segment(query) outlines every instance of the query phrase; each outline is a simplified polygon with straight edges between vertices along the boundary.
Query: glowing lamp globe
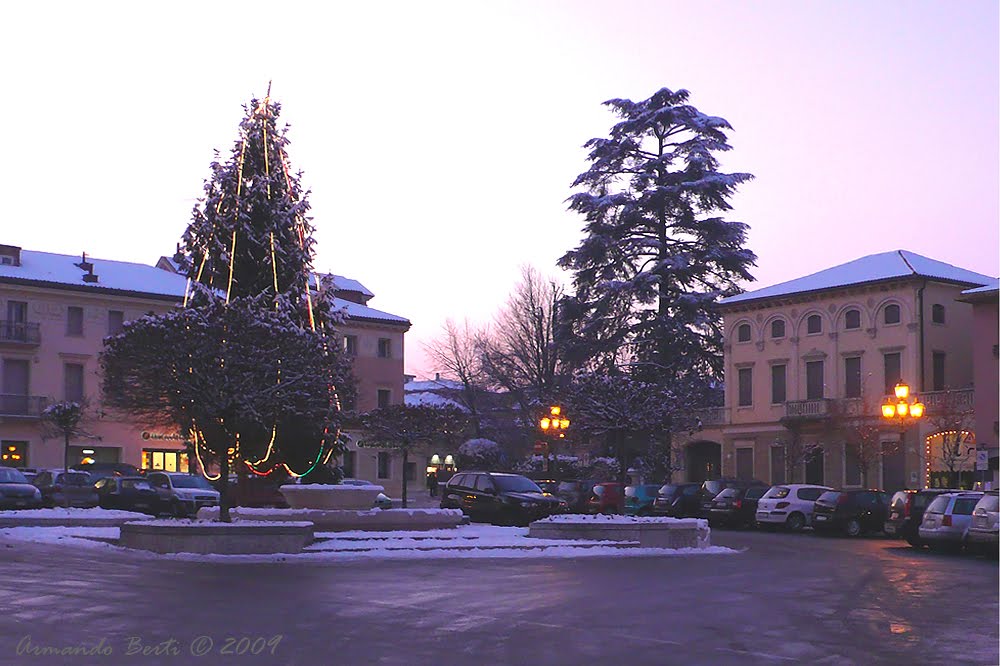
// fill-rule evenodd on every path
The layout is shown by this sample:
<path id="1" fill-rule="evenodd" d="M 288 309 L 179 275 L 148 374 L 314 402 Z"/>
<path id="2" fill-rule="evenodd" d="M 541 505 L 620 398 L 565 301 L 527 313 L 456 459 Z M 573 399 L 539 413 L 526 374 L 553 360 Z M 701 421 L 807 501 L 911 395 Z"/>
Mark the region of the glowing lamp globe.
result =
<path id="1" fill-rule="evenodd" d="M 899 416 L 906 416 L 909 409 L 909 404 L 902 400 L 896 404 L 896 411 Z"/>
<path id="2" fill-rule="evenodd" d="M 887 403 L 882 405 L 882 415 L 886 418 L 893 418 L 895 415 L 895 406 L 891 403 Z"/>
<path id="3" fill-rule="evenodd" d="M 545 417 L 540 420 L 539 426 L 540 424 L 541 429 L 546 430 L 550 427 L 551 423 L 551 420 L 547 417 Z"/>
<path id="4" fill-rule="evenodd" d="M 909 386 L 903 382 L 899 382 L 894 386 L 894 391 L 896 398 L 902 401 L 907 399 L 909 394 Z"/>
<path id="5" fill-rule="evenodd" d="M 922 418 L 924 411 L 924 403 L 917 402 L 910 406 L 910 415 L 914 418 Z"/>

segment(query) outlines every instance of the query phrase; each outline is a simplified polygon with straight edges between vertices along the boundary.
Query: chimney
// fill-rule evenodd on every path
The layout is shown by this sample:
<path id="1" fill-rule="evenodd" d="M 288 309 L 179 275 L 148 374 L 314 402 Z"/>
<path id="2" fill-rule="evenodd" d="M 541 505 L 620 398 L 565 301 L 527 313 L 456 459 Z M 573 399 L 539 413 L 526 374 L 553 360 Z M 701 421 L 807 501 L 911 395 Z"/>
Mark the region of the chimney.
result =
<path id="1" fill-rule="evenodd" d="M 435 372 L 435 381 L 439 382 L 440 380 L 440 373 Z"/>
<path id="2" fill-rule="evenodd" d="M 4 265 L 21 266 L 21 248 L 17 246 L 5 245 L 0 245 L 0 265 Z"/>
<path id="3" fill-rule="evenodd" d="M 93 273 L 93 264 L 87 261 L 87 257 L 86 252 L 82 252 L 82 261 L 75 264 L 75 265 L 85 271 L 91 274 Z"/>

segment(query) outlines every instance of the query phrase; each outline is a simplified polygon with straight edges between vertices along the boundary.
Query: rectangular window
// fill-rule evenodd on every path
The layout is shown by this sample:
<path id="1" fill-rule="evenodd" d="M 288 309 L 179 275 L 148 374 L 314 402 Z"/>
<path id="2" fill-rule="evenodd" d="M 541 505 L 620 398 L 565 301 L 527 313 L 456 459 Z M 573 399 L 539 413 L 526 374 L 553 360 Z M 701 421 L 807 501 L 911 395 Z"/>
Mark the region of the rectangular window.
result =
<path id="1" fill-rule="evenodd" d="M 786 365 L 775 365 L 771 367 L 772 392 L 771 403 L 776 404 L 784 403 L 786 399 Z"/>
<path id="2" fill-rule="evenodd" d="M 785 483 L 785 451 L 783 446 L 780 445 L 776 446 L 772 446 L 770 451 L 771 455 L 770 461 L 771 471 L 771 477 L 770 482 L 774 485 Z"/>
<path id="3" fill-rule="evenodd" d="M 65 400 L 73 402 L 82 402 L 84 397 L 84 368 L 83 364 L 69 363 L 64 364 L 64 375 L 65 381 L 64 388 Z"/>
<path id="4" fill-rule="evenodd" d="M 810 361 L 806 363 L 807 394 L 806 398 L 809 400 L 820 399 L 824 397 L 824 361 Z"/>
<path id="5" fill-rule="evenodd" d="M 861 361 L 861 357 L 849 357 L 844 359 L 845 367 L 845 397 L 850 398 L 857 398 L 861 396 L 862 386 Z"/>
<path id="6" fill-rule="evenodd" d="M 933 352 L 933 366 L 932 370 L 933 388 L 934 391 L 944 391 L 947 385 L 945 379 L 945 366 L 946 354 L 943 352 Z"/>
<path id="7" fill-rule="evenodd" d="M 752 406 L 752 368 L 740 368 L 738 371 L 738 406 Z"/>
<path id="8" fill-rule="evenodd" d="M 824 485 L 824 453 L 821 447 L 814 450 L 807 459 L 805 465 L 805 483 L 816 485 Z"/>
<path id="9" fill-rule="evenodd" d="M 356 472 L 356 452 L 348 450 L 343 453 L 342 469 L 346 478 L 355 478 Z"/>
<path id="10" fill-rule="evenodd" d="M 116 335 L 122 331 L 124 320 L 124 311 L 110 310 L 108 312 L 108 335 Z"/>
<path id="11" fill-rule="evenodd" d="M 379 338 L 378 343 L 377 356 L 380 358 L 392 358 L 391 338 Z"/>
<path id="12" fill-rule="evenodd" d="M 738 448 L 736 451 L 736 478 L 748 481 L 753 479 L 753 448 Z"/>
<path id="13" fill-rule="evenodd" d="M 377 455 L 377 478 L 382 479 L 390 479 L 390 467 L 391 457 L 388 452 L 379 452 Z"/>
<path id="14" fill-rule="evenodd" d="M 346 335 L 344 338 L 344 350 L 346 355 L 351 356 L 357 356 L 358 352 L 358 338 L 354 335 Z"/>
<path id="15" fill-rule="evenodd" d="M 405 480 L 408 482 L 416 480 L 416 462 L 407 462 L 405 470 Z"/>
<path id="16" fill-rule="evenodd" d="M 67 310 L 67 327 L 66 332 L 68 336 L 83 336 L 83 308 L 76 306 L 69 306 Z"/>
<path id="17" fill-rule="evenodd" d="M 861 486 L 861 467 L 857 457 L 849 446 L 845 444 L 845 475 L 844 486 Z"/>
<path id="18" fill-rule="evenodd" d="M 384 408 L 390 406 L 391 402 L 391 391 L 386 389 L 379 389 L 377 392 L 377 404 L 378 408 Z"/>
<path id="19" fill-rule="evenodd" d="M 885 393 L 889 395 L 893 394 L 895 385 L 901 381 L 901 356 L 899 352 L 889 353 L 884 354 L 884 367 Z"/>

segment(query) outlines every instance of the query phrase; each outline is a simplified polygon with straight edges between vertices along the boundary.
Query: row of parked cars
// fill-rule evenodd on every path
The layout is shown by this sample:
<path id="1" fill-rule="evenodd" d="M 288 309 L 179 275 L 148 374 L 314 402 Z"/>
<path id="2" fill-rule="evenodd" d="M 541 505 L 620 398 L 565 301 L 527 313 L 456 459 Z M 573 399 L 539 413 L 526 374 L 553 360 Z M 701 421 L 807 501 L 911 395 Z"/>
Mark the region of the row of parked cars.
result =
<path id="1" fill-rule="evenodd" d="M 522 525 L 539 518 L 558 513 L 621 513 L 640 516 L 698 517 L 708 519 L 713 526 L 721 527 L 800 531 L 810 526 L 816 533 L 840 533 L 849 536 L 882 533 L 907 540 L 913 547 L 982 549 L 996 554 L 998 538 L 997 491 L 979 492 L 946 489 L 906 490 L 893 493 L 866 489 L 838 489 L 812 484 L 783 484 L 771 486 L 761 482 L 724 478 L 697 483 L 631 484 L 586 480 L 529 479 L 521 475 L 492 472 L 462 472 L 451 478 L 442 491 L 441 508 L 457 508 L 479 521 Z"/>

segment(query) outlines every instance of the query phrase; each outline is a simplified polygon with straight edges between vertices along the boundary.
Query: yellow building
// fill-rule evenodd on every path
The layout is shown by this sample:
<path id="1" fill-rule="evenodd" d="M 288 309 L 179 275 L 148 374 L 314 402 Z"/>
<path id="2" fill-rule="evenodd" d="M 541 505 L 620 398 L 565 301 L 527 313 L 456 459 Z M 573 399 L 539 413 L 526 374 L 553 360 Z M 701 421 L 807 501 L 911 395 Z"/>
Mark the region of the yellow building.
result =
<path id="1" fill-rule="evenodd" d="M 701 411 L 702 430 L 681 436 L 676 444 L 683 468 L 674 477 L 696 481 L 721 475 L 777 483 L 801 481 L 840 487 L 916 488 L 957 482 L 958 472 L 970 472 L 961 482 L 971 486 L 975 457 L 972 333 L 972 305 L 958 300 L 963 290 L 994 282 L 992 278 L 902 250 L 871 255 L 805 277 L 724 299 L 719 306 L 724 318 L 725 407 Z M 887 423 L 880 416 L 879 406 L 899 381 L 905 382 L 926 406 L 926 414 L 916 422 Z"/>

